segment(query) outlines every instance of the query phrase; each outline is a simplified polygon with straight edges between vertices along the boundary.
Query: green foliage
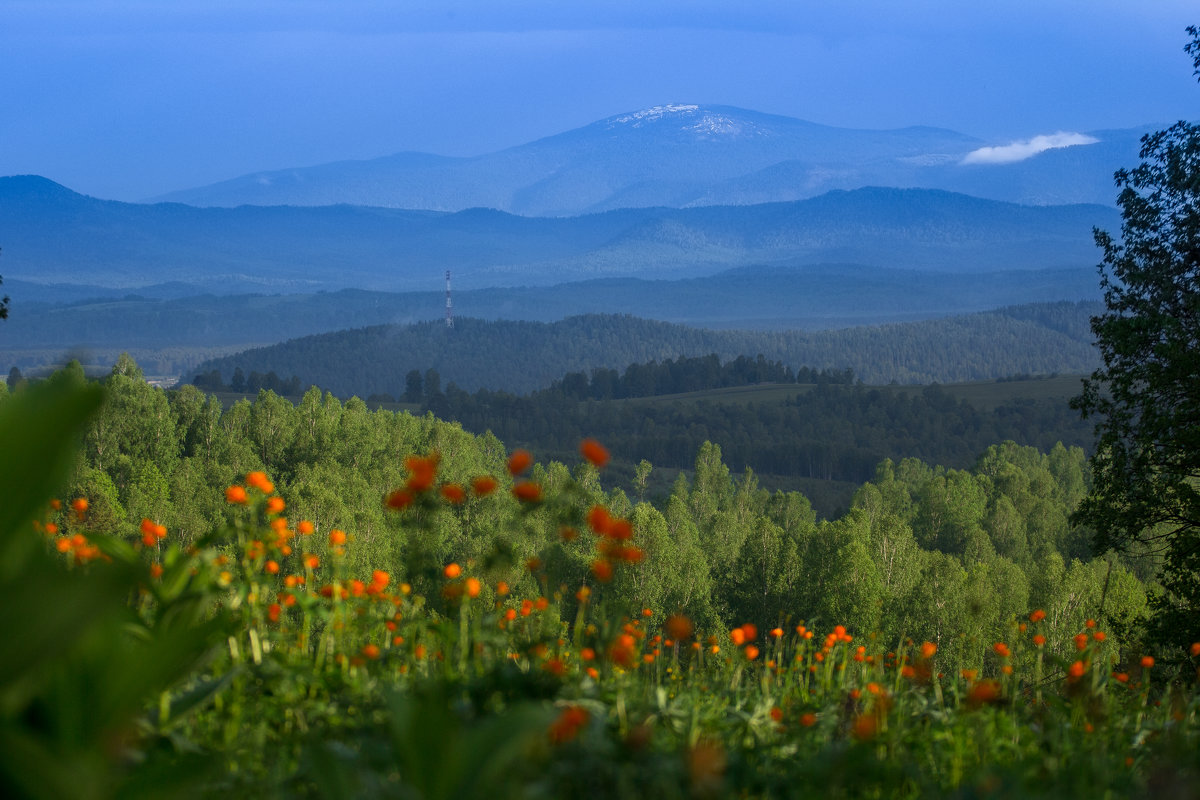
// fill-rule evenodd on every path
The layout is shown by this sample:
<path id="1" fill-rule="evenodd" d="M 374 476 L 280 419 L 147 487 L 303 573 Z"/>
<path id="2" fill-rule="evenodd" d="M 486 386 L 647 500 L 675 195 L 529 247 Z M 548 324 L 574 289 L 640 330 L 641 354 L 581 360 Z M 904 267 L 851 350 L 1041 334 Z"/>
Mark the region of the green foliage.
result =
<path id="1" fill-rule="evenodd" d="M 167 744 L 168 720 L 149 711 L 170 707 L 166 692 L 188 681 L 203 685 L 197 678 L 225 624 L 219 615 L 206 620 L 195 615 L 203 602 L 194 596 L 158 594 L 160 604 L 153 615 L 137 614 L 128 602 L 149 583 L 147 567 L 121 541 L 89 532 L 87 548 L 75 549 L 78 560 L 104 553 L 106 559 L 87 571 L 68 569 L 36 542 L 34 525 L 44 518 L 51 496 L 64 485 L 86 421 L 102 406 L 100 389 L 61 379 L 21 391 L 0 406 L 0 439 L 6 456 L 0 462 L 0 620 L 7 637 L 0 659 L 0 792 L 7 797 L 83 798 L 184 796 L 196 788 L 195 779 L 205 771 L 202 760 L 180 754 Z M 194 693 L 174 705 L 177 719 L 196 709 L 207 697 Z"/>
<path id="2" fill-rule="evenodd" d="M 1084 415 L 1097 417 L 1098 445 L 1093 464 L 1095 486 L 1079 508 L 1079 519 L 1095 529 L 1098 548 L 1126 550 L 1136 543 L 1152 542 L 1165 556 L 1162 580 L 1165 591 L 1154 598 L 1156 638 L 1177 658 L 1181 648 L 1200 636 L 1200 392 L 1197 386 L 1200 361 L 1200 286 L 1200 127 L 1183 121 L 1142 139 L 1141 165 L 1116 173 L 1123 224 L 1119 241 L 1097 229 L 1096 242 L 1105 251 L 1101 271 L 1106 310 L 1091 323 L 1105 365 L 1093 374 L 1074 404 Z M 1200 73 L 1200 31 L 1191 26 L 1188 49 Z"/>

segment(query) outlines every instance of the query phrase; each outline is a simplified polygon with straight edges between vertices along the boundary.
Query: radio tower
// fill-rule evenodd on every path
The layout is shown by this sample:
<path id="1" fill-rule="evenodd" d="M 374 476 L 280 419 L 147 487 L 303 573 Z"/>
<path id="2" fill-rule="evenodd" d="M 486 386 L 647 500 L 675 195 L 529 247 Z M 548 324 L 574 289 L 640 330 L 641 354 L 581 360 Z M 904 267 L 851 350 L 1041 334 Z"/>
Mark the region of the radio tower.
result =
<path id="1" fill-rule="evenodd" d="M 446 289 L 445 293 L 446 299 L 445 312 L 446 328 L 454 328 L 451 294 L 450 273 L 448 269 L 445 274 L 446 284 Z"/>

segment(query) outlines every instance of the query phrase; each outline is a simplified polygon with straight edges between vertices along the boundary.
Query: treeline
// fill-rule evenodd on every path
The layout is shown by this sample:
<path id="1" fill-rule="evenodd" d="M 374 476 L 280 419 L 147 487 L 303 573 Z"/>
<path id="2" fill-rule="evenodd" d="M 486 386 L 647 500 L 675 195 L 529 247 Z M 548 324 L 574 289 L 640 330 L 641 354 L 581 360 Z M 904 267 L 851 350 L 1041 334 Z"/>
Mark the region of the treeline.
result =
<path id="1" fill-rule="evenodd" d="M 205 362 L 192 374 L 219 372 L 226 382 L 236 371 L 297 375 L 340 396 L 404 395 L 407 374 L 435 370 L 443 381 L 470 392 L 483 388 L 521 393 L 543 389 L 570 372 L 591 375 L 594 369 L 623 370 L 628 365 L 713 354 L 727 361 L 752 352 L 796 369 L 803 365 L 816 370 L 850 370 L 865 383 L 943 383 L 992 379 L 1015 374 L 1087 373 L 1100 363 L 1088 330 L 1090 316 L 1100 308 L 1095 303 L 1052 303 L 918 322 L 822 331 L 713 331 L 618 315 L 584 315 L 549 323 L 457 319 L 451 330 L 441 322 L 374 326 L 306 337 Z"/>
<path id="2" fill-rule="evenodd" d="M 294 375 L 288 379 L 282 379 L 272 370 L 264 374 L 252 370 L 247 377 L 240 368 L 236 368 L 228 385 L 224 383 L 221 374 L 217 369 L 196 375 L 191 382 L 197 387 L 206 391 L 228 391 L 238 393 L 256 393 L 263 389 L 282 395 L 296 396 L 301 393 L 303 386 L 300 378 Z"/>
<path id="3" fill-rule="evenodd" d="M 1059 397 L 1020 399 L 985 412 L 934 384 L 916 393 L 848 383 L 849 374 L 835 375 L 841 382 L 829 381 L 801 389 L 782 401 L 743 402 L 708 399 L 645 402 L 577 399 L 564 379 L 549 389 L 522 397 L 483 389 L 471 395 L 452 386 L 426 400 L 425 409 L 479 434 L 489 430 L 504 441 L 519 443 L 556 456 L 569 455 L 576 441 L 586 436 L 598 436 L 611 444 L 615 452 L 633 462 L 644 459 L 662 467 L 687 468 L 700 445 L 708 440 L 719 444 L 728 463 L 738 470 L 746 468 L 773 475 L 860 483 L 870 479 L 880 460 L 913 457 L 948 466 L 965 467 L 990 443 L 1009 440 L 1047 450 L 1059 441 L 1084 448 L 1090 444 L 1090 427 Z"/>
<path id="4" fill-rule="evenodd" d="M 903 636 L 936 642 L 949 663 L 977 663 L 991 642 L 1007 638 L 1013 619 L 1034 606 L 1046 609 L 1051 643 L 1066 641 L 1094 616 L 1107 631 L 1134 628 L 1145 613 L 1147 587 L 1157 568 L 1152 558 L 1124 555 L 1097 561 L 1089 549 L 1090 531 L 1071 523 L 1071 513 L 1090 484 L 1085 453 L 1057 444 L 1046 452 L 1009 442 L 982 448 L 967 469 L 936 468 L 914 458 L 881 462 L 843 516 L 819 522 L 808 500 L 797 492 L 763 490 L 751 469 L 734 478 L 718 445 L 705 441 L 693 453 L 692 466 L 658 502 L 642 499 L 652 463 L 640 463 L 630 493 L 610 486 L 590 465 L 575 468 L 585 504 L 599 503 L 634 522 L 635 541 L 648 557 L 611 586 L 594 587 L 614 604 L 687 614 L 708 630 L 749 621 L 765 626 L 797 621 L 844 622 L 894 641 Z M 325 534 L 338 527 L 352 536 L 344 567 L 350 575 L 382 568 L 436 597 L 436 585 L 411 568 L 415 552 L 436 563 L 469 562 L 495 550 L 497 531 L 520 531 L 502 542 L 512 559 L 511 584 L 518 596 L 536 596 L 544 587 L 585 582 L 595 547 L 589 536 L 561 537 L 561 522 L 546 509 L 524 509 L 508 492 L 418 511 L 417 525 L 398 526 L 381 500 L 405 480 L 404 457 L 414 453 L 440 453 L 439 479 L 467 485 L 475 475 L 495 474 L 506 488 L 505 447 L 493 434 L 476 436 L 432 416 L 369 409 L 357 398 L 344 402 L 311 388 L 297 406 L 264 389 L 254 402 L 240 401 L 228 409 L 190 385 L 169 393 L 146 384 L 133 361 L 122 358 L 106 381 L 108 401 L 84 439 L 82 460 L 66 493 L 90 499 L 89 524 L 134 535 L 143 516 L 166 525 L 172 540 L 187 544 L 226 518 L 223 489 L 251 470 L 266 469 L 281 490 L 290 520 L 311 519 L 318 532 L 302 546 L 330 563 Z M 530 477 L 552 491 L 572 474 L 563 463 L 537 465 Z M 524 569 L 525 559 L 549 546 L 553 555 L 538 578 Z M 853 393 L 858 387 L 830 386 L 825 390 Z M 570 597 L 562 612 L 571 618 Z"/>
<path id="5" fill-rule="evenodd" d="M 742 355 L 723 364 L 716 353 L 704 357 L 668 359 L 661 363 L 630 364 L 622 374 L 613 369 L 595 368 L 590 376 L 583 372 L 572 372 L 551 384 L 547 392 L 578 400 L 639 398 L 767 383 L 795 383 L 808 384 L 853 383 L 854 377 L 852 370 L 816 369 L 802 366 L 795 370 L 779 361 L 768 361 L 760 353 L 755 359 Z"/>
<path id="6" fill-rule="evenodd" d="M 588 373 L 582 371 L 570 373 L 552 382 L 548 388 L 533 394 L 539 399 L 560 398 L 579 400 L 595 399 L 599 400 L 639 398 L 769 383 L 832 384 L 849 384 L 854 382 L 853 371 L 802 367 L 795 370 L 779 361 L 768 361 L 760 354 L 755 359 L 743 355 L 722 363 L 720 356 L 714 353 L 702 357 L 669 359 L 629 365 L 622 371 L 599 367 Z M 444 407 L 445 398 L 441 391 L 441 376 L 436 370 L 411 370 L 406 376 L 404 393 L 398 398 L 386 393 L 369 396 L 368 402 L 390 402 L 428 403 Z M 210 382 L 221 378 L 215 370 L 192 381 L 200 388 L 225 388 Z M 456 384 L 450 384 L 446 391 L 457 398 L 461 393 Z"/>

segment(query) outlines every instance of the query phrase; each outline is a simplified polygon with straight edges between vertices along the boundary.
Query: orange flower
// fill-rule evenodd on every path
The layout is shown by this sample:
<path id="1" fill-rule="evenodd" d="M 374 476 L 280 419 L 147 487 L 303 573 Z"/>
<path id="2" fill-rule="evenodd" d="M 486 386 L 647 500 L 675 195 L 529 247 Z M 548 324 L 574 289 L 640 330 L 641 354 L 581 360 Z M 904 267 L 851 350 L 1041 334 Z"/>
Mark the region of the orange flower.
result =
<path id="1" fill-rule="evenodd" d="M 500 596 L 506 596 L 509 592 L 509 587 L 506 581 L 498 581 L 496 589 L 496 594 Z"/>
<path id="2" fill-rule="evenodd" d="M 746 639 L 745 634 L 742 628 L 736 628 L 730 631 L 730 637 L 735 645 L 740 646 L 744 644 Z"/>
<path id="3" fill-rule="evenodd" d="M 388 507 L 394 510 L 401 510 L 411 505 L 414 499 L 412 495 L 407 491 L 399 488 L 388 495 L 385 502 Z"/>
<path id="4" fill-rule="evenodd" d="M 757 639 L 758 633 L 756 626 L 751 623 L 746 623 L 740 626 L 746 641 L 752 641 Z"/>
<path id="5" fill-rule="evenodd" d="M 643 608 L 642 613 L 641 611 L 642 616 L 647 618 L 653 616 L 653 610 L 649 608 Z"/>
<path id="6" fill-rule="evenodd" d="M 631 539 L 633 534 L 633 530 L 631 522 L 625 519 L 610 519 L 607 534 L 612 540 L 622 541 Z"/>
<path id="7" fill-rule="evenodd" d="M 339 546 L 345 544 L 346 540 L 346 535 L 344 531 L 337 529 L 332 529 L 329 535 L 329 541 L 331 545 Z"/>
<path id="8" fill-rule="evenodd" d="M 936 644 L 929 642 L 924 642 L 921 647 L 921 657 L 927 660 L 932 658 L 938 649 Z"/>
<path id="9" fill-rule="evenodd" d="M 1001 697 L 1001 688 L 999 682 L 992 680 L 982 680 L 973 684 L 967 696 L 968 703 L 974 706 L 993 703 L 997 702 Z"/>
<path id="10" fill-rule="evenodd" d="M 312 522 L 308 520 L 302 520 L 297 527 L 297 531 L 302 535 L 311 535 L 314 531 L 314 526 Z"/>
<path id="11" fill-rule="evenodd" d="M 1088 642 L 1088 635 L 1085 633 L 1075 634 L 1074 641 L 1077 651 L 1082 651 L 1086 649 Z"/>
<path id="12" fill-rule="evenodd" d="M 584 458 L 598 468 L 603 469 L 610 459 L 610 455 L 607 449 L 596 440 L 591 438 L 587 438 L 582 441 L 580 445 L 580 452 Z"/>
<path id="13" fill-rule="evenodd" d="M 677 614 L 668 618 L 665 624 L 665 629 L 671 638 L 678 640 L 684 640 L 690 638 L 694 629 L 691 621 L 688 617 Z"/>
<path id="14" fill-rule="evenodd" d="M 245 482 L 249 485 L 257 489 L 265 494 L 270 494 L 274 492 L 274 486 L 265 473 L 261 471 L 252 471 L 245 476 Z"/>
<path id="15" fill-rule="evenodd" d="M 864 740 L 869 739 L 875 736 L 878 730 L 878 721 L 874 714 L 869 714 L 858 715 L 853 724 L 852 731 L 852 735 L 859 740 Z"/>
<path id="16" fill-rule="evenodd" d="M 996 654 L 1002 658 L 1008 658 L 1010 655 L 1010 650 L 1006 643 L 1001 642 L 997 642 L 993 645 L 993 649 Z"/>
<path id="17" fill-rule="evenodd" d="M 1068 679 L 1071 681 L 1075 681 L 1082 677 L 1086 671 L 1086 666 L 1083 661 L 1079 660 L 1071 664 L 1068 670 Z"/>
<path id="18" fill-rule="evenodd" d="M 72 501 L 71 506 L 77 515 L 81 516 L 86 513 L 89 507 L 89 501 L 84 497 L 78 497 Z"/>
<path id="19" fill-rule="evenodd" d="M 778 639 L 782 638 L 784 632 L 781 627 L 776 627 L 770 631 L 770 634 L 773 638 Z"/>
<path id="20" fill-rule="evenodd" d="M 264 564 L 264 569 L 267 573 L 272 574 L 277 574 L 280 570 L 279 564 L 273 560 L 269 560 Z"/>
<path id="21" fill-rule="evenodd" d="M 320 564 L 318 556 L 311 554 L 304 554 L 303 561 L 304 565 L 309 569 L 318 569 Z"/>
<path id="22" fill-rule="evenodd" d="M 510 474 L 515 476 L 524 472 L 532 465 L 533 461 L 532 455 L 526 450 L 522 449 L 518 449 L 513 451 L 507 463 L 507 469 Z"/>
<path id="23" fill-rule="evenodd" d="M 542 492 L 540 484 L 532 481 L 525 481 L 515 485 L 512 491 L 515 497 L 524 502 L 537 502 L 541 500 Z"/>
<path id="24" fill-rule="evenodd" d="M 1095 631 L 1093 634 L 1093 639 L 1098 642 L 1102 642 L 1106 640 L 1106 635 L 1104 631 Z"/>
<path id="25" fill-rule="evenodd" d="M 1031 638 L 1034 645 L 1040 648 L 1045 644 L 1046 640 L 1045 636 L 1040 634 L 1036 634 Z"/>
<path id="26" fill-rule="evenodd" d="M 267 513 L 272 515 L 280 513 L 285 509 L 285 501 L 281 498 L 277 496 L 273 496 L 268 499 L 266 506 Z"/>
<path id="27" fill-rule="evenodd" d="M 1029 620 L 1035 623 L 1039 622 L 1046 617 L 1046 613 L 1043 609 L 1038 609 L 1029 614 Z"/>
<path id="28" fill-rule="evenodd" d="M 443 573 L 446 578 L 452 580 L 458 578 L 461 574 L 461 567 L 456 563 L 451 563 L 444 566 Z"/>
<path id="29" fill-rule="evenodd" d="M 490 494 L 495 491 L 498 486 L 498 482 L 493 478 L 489 476 L 480 476 L 473 479 L 472 484 L 472 489 L 476 495 L 482 497 Z"/>
<path id="30" fill-rule="evenodd" d="M 248 500 L 246 492 L 242 486 L 235 485 L 227 488 L 225 493 L 226 501 L 231 504 L 246 504 Z"/>
<path id="31" fill-rule="evenodd" d="M 1093 619 L 1088 619 L 1085 623 L 1085 627 L 1090 629 L 1096 627 L 1096 621 Z"/>
<path id="32" fill-rule="evenodd" d="M 1129 677 L 1128 673 L 1118 672 L 1113 674 L 1113 678 L 1120 683 L 1126 683 L 1129 681 Z"/>
<path id="33" fill-rule="evenodd" d="M 380 648 L 372 643 L 364 646 L 361 651 L 363 656 L 369 659 L 377 659 L 380 655 Z"/>
<path id="34" fill-rule="evenodd" d="M 380 570 L 373 570 L 371 583 L 369 591 L 376 594 L 380 593 L 386 588 L 390 581 L 390 576 L 387 572 Z"/>
<path id="35" fill-rule="evenodd" d="M 747 645 L 744 650 L 745 655 L 747 659 L 752 661 L 756 659 L 760 653 L 759 648 L 753 645 Z"/>
<path id="36" fill-rule="evenodd" d="M 474 598 L 478 597 L 481 591 L 481 583 L 476 577 L 468 577 L 465 582 L 465 592 L 468 597 Z"/>
<path id="37" fill-rule="evenodd" d="M 1146 655 L 1141 658 L 1140 663 L 1143 668 L 1148 669 L 1152 668 L 1155 664 L 1155 660 L 1152 656 Z"/>
<path id="38" fill-rule="evenodd" d="M 466 497 L 465 490 L 457 484 L 449 483 L 440 487 L 440 492 L 443 498 L 448 502 L 455 505 L 463 503 Z"/>
<path id="39" fill-rule="evenodd" d="M 552 724 L 548 732 L 548 736 L 553 744 L 562 744 L 576 738 L 579 732 L 590 720 L 590 714 L 586 709 L 579 706 L 568 706 L 562 711 L 557 719 Z"/>
<path id="40" fill-rule="evenodd" d="M 607 535 L 611 519 L 609 512 L 603 505 L 595 504 L 589 511 L 587 517 L 587 521 L 590 528 L 596 533 L 600 535 Z"/>
<path id="41" fill-rule="evenodd" d="M 413 455 L 405 458 L 405 465 L 410 474 L 406 487 L 410 490 L 418 493 L 426 491 L 431 488 L 434 482 L 438 461 L 436 456 L 422 457 Z"/>
<path id="42" fill-rule="evenodd" d="M 802 714 L 799 721 L 803 727 L 811 727 L 815 725 L 817 721 L 817 718 L 815 714 L 811 712 L 807 712 Z"/>
<path id="43" fill-rule="evenodd" d="M 278 622 L 283 608 L 277 603 L 273 603 L 268 608 L 268 619 L 272 622 Z"/>
<path id="44" fill-rule="evenodd" d="M 596 559 L 591 566 L 591 571 L 597 580 L 603 582 L 610 582 L 613 576 L 613 570 L 612 566 L 608 561 L 601 559 Z"/>
<path id="45" fill-rule="evenodd" d="M 1200 642 L 1196 642 L 1191 645 L 1190 650 L 1190 654 L 1192 657 L 1196 657 L 1200 656 Z"/>

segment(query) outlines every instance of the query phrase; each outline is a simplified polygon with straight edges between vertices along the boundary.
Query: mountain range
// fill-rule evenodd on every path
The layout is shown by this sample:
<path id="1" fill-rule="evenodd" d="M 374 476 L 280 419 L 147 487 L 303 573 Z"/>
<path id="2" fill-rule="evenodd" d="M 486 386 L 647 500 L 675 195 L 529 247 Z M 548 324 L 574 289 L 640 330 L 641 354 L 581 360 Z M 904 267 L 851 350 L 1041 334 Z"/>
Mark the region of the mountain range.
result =
<path id="1" fill-rule="evenodd" d="M 194 287 L 194 293 L 317 291 L 352 287 L 391 291 L 441 288 L 443 271 L 451 269 L 460 288 L 542 285 L 603 277 L 692 278 L 741 266 L 849 263 L 896 269 L 972 273 L 1006 270 L 1091 269 L 1098 259 L 1091 229 L 1119 230 L 1117 210 L 1101 205 L 1030 206 L 986 200 L 938 190 L 873 188 L 831 192 L 808 200 L 750 205 L 685 208 L 632 208 L 565 218 L 529 218 L 489 209 L 444 212 L 351 206 L 199 208 L 176 203 L 131 204 L 85 197 L 37 175 L 0 178 L 0 230 L 4 277 L 39 284 L 87 284 L 128 289 L 174 282 Z"/>
<path id="2" fill-rule="evenodd" d="M 202 187 L 180 190 L 154 199 L 200 206 L 279 205 L 323 206 L 335 204 L 448 211 L 485 207 L 525 216 L 573 216 L 626 208 L 744 205 L 801 200 L 830 192 L 871 186 L 932 188 L 1023 204 L 1115 203 L 1113 172 L 1136 164 L 1140 137 L 1154 127 L 1044 135 L 1023 143 L 989 142 L 954 131 L 929 127 L 877 130 L 844 129 L 730 106 L 664 105 L 615 116 L 579 128 L 492 153 L 471 157 L 451 157 L 408 151 L 374 159 L 258 172 Z"/>

